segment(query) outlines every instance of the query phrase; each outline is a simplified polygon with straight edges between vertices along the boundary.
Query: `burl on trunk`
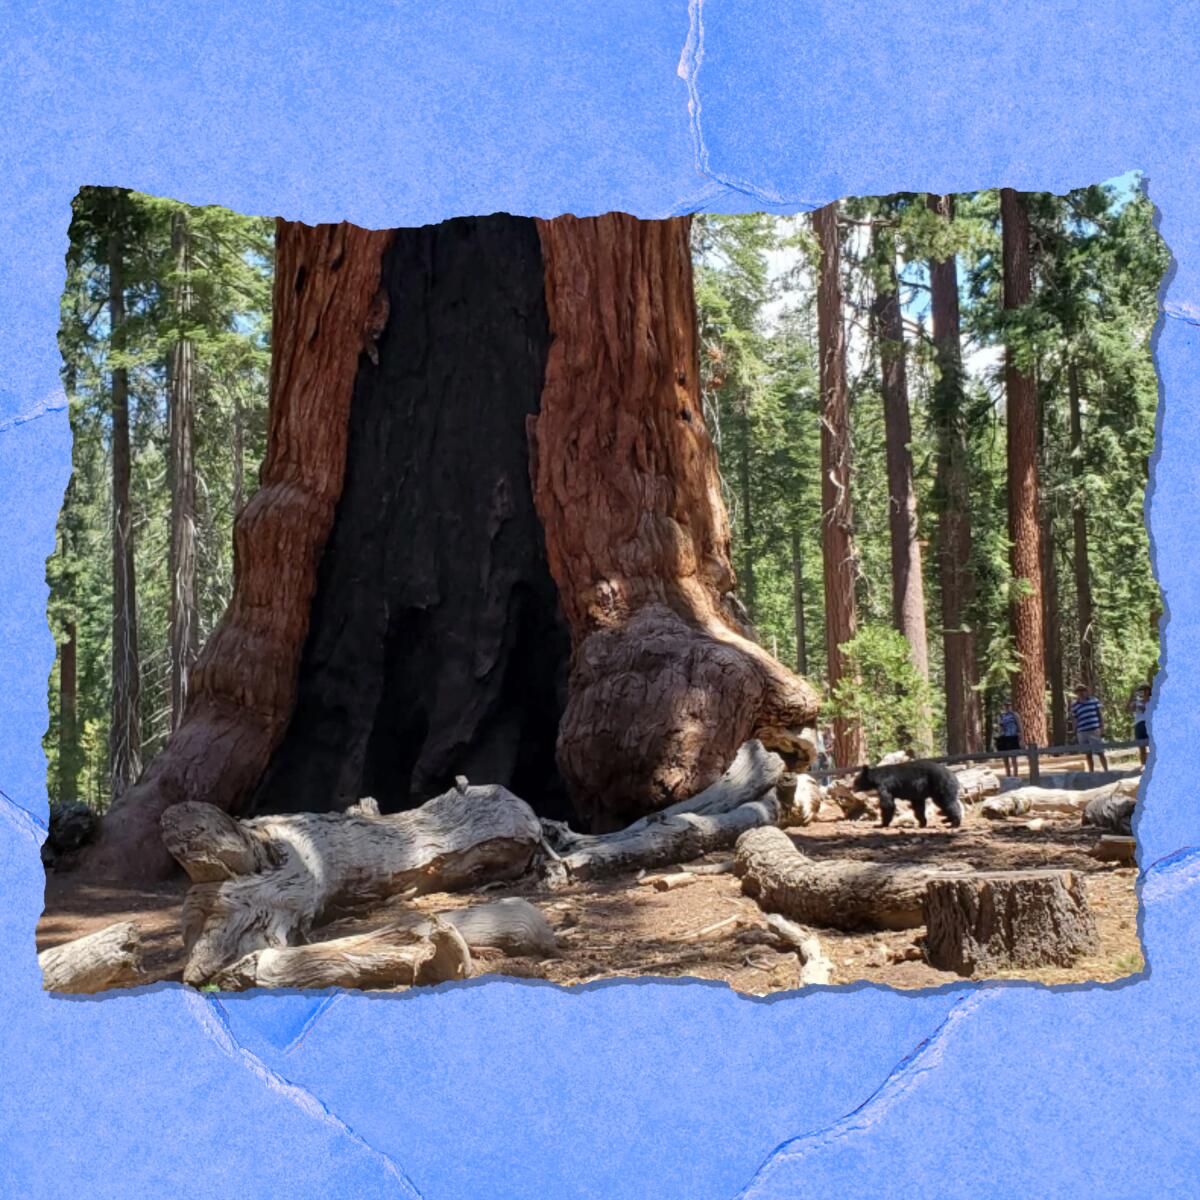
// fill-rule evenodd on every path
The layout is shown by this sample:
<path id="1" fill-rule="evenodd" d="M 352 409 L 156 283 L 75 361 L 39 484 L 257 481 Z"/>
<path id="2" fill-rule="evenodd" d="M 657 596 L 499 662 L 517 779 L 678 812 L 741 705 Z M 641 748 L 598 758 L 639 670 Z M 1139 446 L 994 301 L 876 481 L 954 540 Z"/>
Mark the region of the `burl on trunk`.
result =
<path id="1" fill-rule="evenodd" d="M 784 750 L 816 714 L 818 695 L 753 641 L 735 611 L 728 522 L 720 491 L 717 461 L 700 405 L 696 321 L 688 220 L 642 221 L 621 213 L 592 218 L 563 217 L 538 223 L 545 269 L 545 293 L 552 335 L 539 416 L 530 419 L 534 499 L 544 527 L 548 557 L 573 643 L 568 698 L 558 737 L 558 762 L 578 812 L 598 832 L 611 830 L 708 787 L 729 766 L 739 746 L 752 737 Z"/>

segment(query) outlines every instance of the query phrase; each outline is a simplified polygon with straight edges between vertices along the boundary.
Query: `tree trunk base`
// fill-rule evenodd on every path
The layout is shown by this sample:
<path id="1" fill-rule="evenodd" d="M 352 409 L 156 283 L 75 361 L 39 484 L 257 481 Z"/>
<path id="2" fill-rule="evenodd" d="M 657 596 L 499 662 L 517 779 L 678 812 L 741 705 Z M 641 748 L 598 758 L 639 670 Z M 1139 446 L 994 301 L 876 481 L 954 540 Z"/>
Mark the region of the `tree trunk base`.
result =
<path id="1" fill-rule="evenodd" d="M 925 892 L 926 954 L 931 965 L 966 976 L 999 970 L 1071 965 L 1097 945 L 1097 931 L 1089 909 L 1082 877 L 1071 871 L 1030 871 L 975 874 L 968 877 L 930 880 Z"/>
<path id="2" fill-rule="evenodd" d="M 737 841 L 735 870 L 742 879 L 742 891 L 754 898 L 764 911 L 777 913 L 803 923 L 851 931 L 870 928 L 895 930 L 919 927 L 924 922 L 923 905 L 926 884 L 944 873 L 922 867 L 881 865 L 876 863 L 842 860 L 815 863 L 797 850 L 788 835 L 778 828 L 766 827 L 747 831 Z"/>

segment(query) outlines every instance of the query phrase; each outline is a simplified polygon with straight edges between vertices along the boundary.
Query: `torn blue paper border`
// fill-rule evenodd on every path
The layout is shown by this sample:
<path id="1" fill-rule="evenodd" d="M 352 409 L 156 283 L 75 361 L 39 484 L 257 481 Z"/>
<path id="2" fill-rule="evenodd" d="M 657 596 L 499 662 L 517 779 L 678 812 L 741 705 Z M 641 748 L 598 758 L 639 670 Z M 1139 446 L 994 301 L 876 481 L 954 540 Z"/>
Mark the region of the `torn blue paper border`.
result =
<path id="1" fill-rule="evenodd" d="M 653 4 L 645 0 L 334 4 L 113 2 L 5 6 L 0 191 L 0 895 L 0 1195 L 43 1197 L 581 1198 L 678 1200 L 818 1196 L 1186 1196 L 1198 1173 L 1200 811 L 1191 752 L 1200 741 L 1200 585 L 1194 567 L 1200 475 L 1200 133 L 1198 5 L 1096 0 L 1089 4 L 716 0 Z M 1168 615 L 1154 710 L 1153 779 L 1138 822 L 1147 974 L 1125 984 L 1057 989 L 1005 984 L 907 995 L 865 985 L 756 1002 L 703 983 L 599 984 L 577 992 L 499 981 L 395 997 L 262 995 L 217 1000 L 168 985 L 97 999 L 43 995 L 31 945 L 42 902 L 46 685 L 53 649 L 45 618 L 44 569 L 70 461 L 55 339 L 70 199 L 82 183 L 113 184 L 246 212 L 385 227 L 502 210 L 546 215 L 624 210 L 652 218 L 696 209 L 797 211 L 842 195 L 1006 185 L 1057 192 L 1136 169 L 1145 171 L 1174 262 L 1155 343 L 1163 395 L 1148 514 Z"/>

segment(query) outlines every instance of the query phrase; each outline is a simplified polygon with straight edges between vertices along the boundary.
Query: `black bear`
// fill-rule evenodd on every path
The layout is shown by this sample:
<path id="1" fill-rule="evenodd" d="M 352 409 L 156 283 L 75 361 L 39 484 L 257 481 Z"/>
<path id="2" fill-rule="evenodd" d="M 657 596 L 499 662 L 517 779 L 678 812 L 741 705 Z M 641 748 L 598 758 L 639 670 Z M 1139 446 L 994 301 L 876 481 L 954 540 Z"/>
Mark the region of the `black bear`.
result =
<path id="1" fill-rule="evenodd" d="M 864 768 L 852 785 L 855 791 L 878 790 L 882 826 L 889 826 L 895 813 L 897 798 L 910 801 L 920 826 L 926 827 L 926 801 L 932 799 L 949 825 L 956 827 L 962 823 L 963 810 L 959 795 L 959 784 L 954 774 L 941 764 L 919 760 Z"/>

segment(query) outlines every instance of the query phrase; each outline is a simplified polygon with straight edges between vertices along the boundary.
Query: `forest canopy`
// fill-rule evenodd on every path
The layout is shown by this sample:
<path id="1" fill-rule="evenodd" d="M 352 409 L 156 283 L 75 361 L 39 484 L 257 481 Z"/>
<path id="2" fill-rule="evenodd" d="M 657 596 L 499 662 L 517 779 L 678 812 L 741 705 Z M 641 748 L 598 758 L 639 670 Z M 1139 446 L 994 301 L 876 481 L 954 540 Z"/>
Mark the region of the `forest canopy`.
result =
<path id="1" fill-rule="evenodd" d="M 814 216 L 696 216 L 691 229 L 703 417 L 717 452 L 739 600 L 764 649 L 824 691 L 823 721 L 838 721 L 839 742 L 871 758 L 900 746 L 939 752 L 982 749 L 1000 705 L 1029 667 L 1021 604 L 1036 594 L 1040 610 L 1037 688 L 1048 738 L 1063 741 L 1069 689 L 1082 680 L 1103 700 L 1114 732 L 1129 733 L 1128 696 L 1156 670 L 1160 598 L 1152 575 L 1143 509 L 1158 395 L 1149 342 L 1168 258 L 1137 177 L 1057 195 L 989 190 L 943 198 L 916 194 L 842 201 Z M 275 247 L 273 222 L 109 188 L 83 188 L 73 207 L 59 338 L 74 441 L 73 469 L 48 570 L 49 618 L 59 651 L 49 683 L 48 782 L 51 799 L 104 809 L 136 779 L 182 718 L 195 658 L 226 610 L 234 585 L 233 522 L 254 494 L 267 440 Z M 1035 467 L 1036 581 L 1021 575 L 1012 529 L 1024 529 L 1009 418 L 1012 395 L 1035 407 Z M 832 330 L 841 337 L 842 380 L 830 375 Z M 1021 263 L 1028 297 L 1014 305 L 1011 273 Z"/>

